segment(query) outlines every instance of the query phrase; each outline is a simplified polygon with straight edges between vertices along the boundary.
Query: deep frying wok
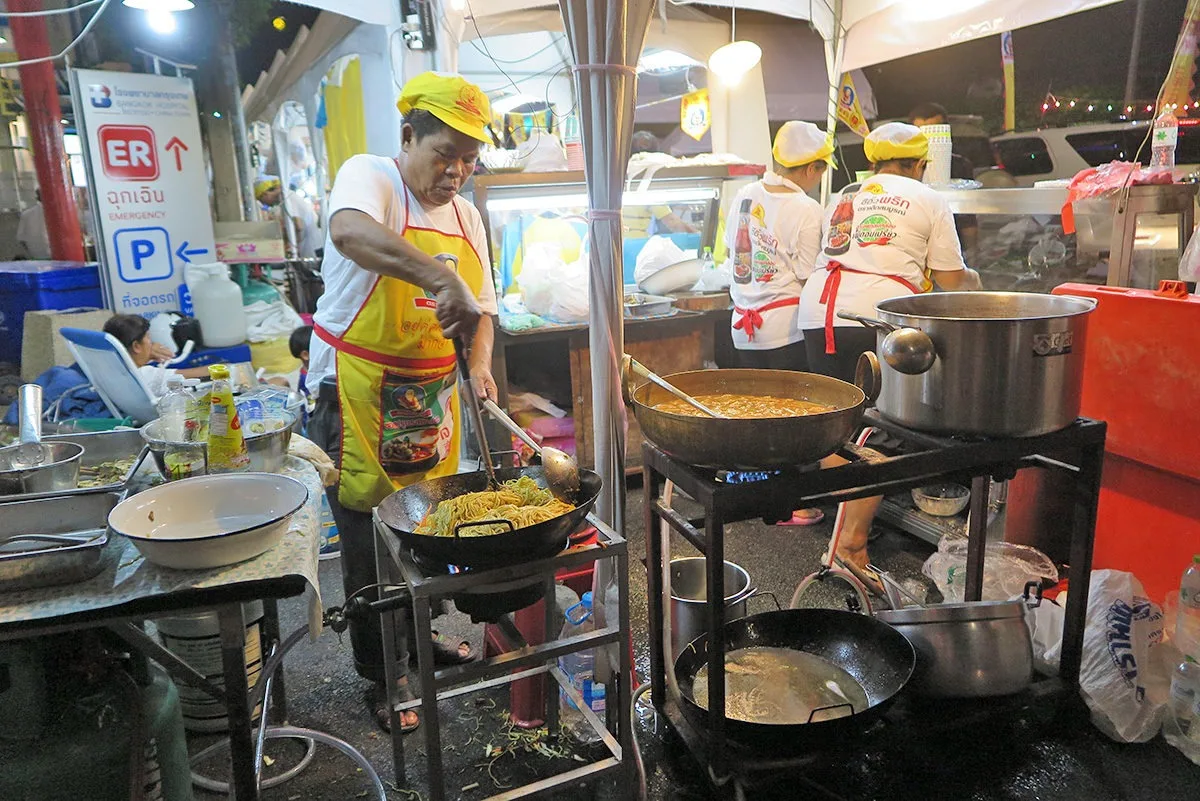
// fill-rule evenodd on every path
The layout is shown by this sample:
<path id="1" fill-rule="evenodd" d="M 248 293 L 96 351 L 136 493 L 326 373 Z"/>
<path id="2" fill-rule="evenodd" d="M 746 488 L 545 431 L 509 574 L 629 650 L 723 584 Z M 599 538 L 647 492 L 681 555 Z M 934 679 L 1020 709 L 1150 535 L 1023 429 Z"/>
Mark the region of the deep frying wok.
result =
<path id="1" fill-rule="evenodd" d="M 726 737 L 735 744 L 775 753 L 788 752 L 815 742 L 826 743 L 858 732 L 884 713 L 912 676 L 916 663 L 916 654 L 909 640 L 890 626 L 872 617 L 846 611 L 819 609 L 791 609 L 761 613 L 725 623 L 726 652 L 752 647 L 772 647 L 803 651 L 823 658 L 850 674 L 864 688 L 869 704 L 868 708 L 853 715 L 799 724 L 753 723 L 726 718 Z M 708 661 L 708 636 L 706 632 L 693 641 L 675 660 L 675 674 L 682 697 L 684 713 L 697 729 L 708 730 L 708 712 L 693 701 L 692 692 L 695 675 Z"/>
<path id="2" fill-rule="evenodd" d="M 580 469 L 580 486 L 573 511 L 541 523 L 488 536 L 446 537 L 417 534 L 415 530 L 423 518 L 442 501 L 468 493 L 488 490 L 488 478 L 485 472 L 464 473 L 424 481 L 401 489 L 386 498 L 378 507 L 379 518 L 402 542 L 420 555 L 443 564 L 477 568 L 497 568 L 550 557 L 563 550 L 571 534 L 578 529 L 594 504 L 601 488 L 601 479 L 595 472 Z M 532 478 L 540 487 L 548 487 L 542 466 L 495 470 L 496 479 L 501 482 L 525 476 Z"/>
<path id="3" fill-rule="evenodd" d="M 625 376 L 627 395 L 644 436 L 666 453 L 689 464 L 716 469 L 766 469 L 811 463 L 831 454 L 852 439 L 858 429 L 865 406 L 874 397 L 869 377 L 864 379 L 865 389 L 819 374 L 772 370 L 722 369 L 679 373 L 664 377 L 677 388 L 693 396 L 712 393 L 727 393 L 806 400 L 831 406 L 831 411 L 806 415 L 758 419 L 716 419 L 675 414 L 658 410 L 654 406 L 673 397 L 666 391 L 649 383 L 632 388 L 632 376 Z"/>

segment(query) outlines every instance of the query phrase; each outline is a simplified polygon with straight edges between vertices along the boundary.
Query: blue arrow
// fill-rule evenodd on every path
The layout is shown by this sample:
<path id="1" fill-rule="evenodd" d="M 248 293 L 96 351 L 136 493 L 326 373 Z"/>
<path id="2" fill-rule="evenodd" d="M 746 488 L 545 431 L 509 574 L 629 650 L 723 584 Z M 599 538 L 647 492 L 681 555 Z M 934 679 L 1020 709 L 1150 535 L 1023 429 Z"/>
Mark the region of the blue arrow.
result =
<path id="1" fill-rule="evenodd" d="M 185 263 L 189 264 L 193 263 L 190 256 L 196 256 L 208 253 L 208 249 L 204 248 L 193 248 L 189 249 L 189 242 L 185 240 L 175 252 L 176 256 Z"/>

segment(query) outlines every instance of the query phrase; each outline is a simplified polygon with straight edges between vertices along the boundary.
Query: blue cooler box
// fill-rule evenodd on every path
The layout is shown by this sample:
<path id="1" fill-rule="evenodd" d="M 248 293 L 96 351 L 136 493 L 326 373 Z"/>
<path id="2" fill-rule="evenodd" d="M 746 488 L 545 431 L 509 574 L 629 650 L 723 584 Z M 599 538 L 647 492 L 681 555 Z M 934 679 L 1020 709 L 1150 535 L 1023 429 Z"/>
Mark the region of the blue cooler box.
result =
<path id="1" fill-rule="evenodd" d="M 25 313 L 29 311 L 73 309 L 77 308 L 94 309 L 104 308 L 97 263 L 54 261 L 16 261 L 12 262 L 0 262 L 0 362 L 21 363 L 22 337 Z"/>

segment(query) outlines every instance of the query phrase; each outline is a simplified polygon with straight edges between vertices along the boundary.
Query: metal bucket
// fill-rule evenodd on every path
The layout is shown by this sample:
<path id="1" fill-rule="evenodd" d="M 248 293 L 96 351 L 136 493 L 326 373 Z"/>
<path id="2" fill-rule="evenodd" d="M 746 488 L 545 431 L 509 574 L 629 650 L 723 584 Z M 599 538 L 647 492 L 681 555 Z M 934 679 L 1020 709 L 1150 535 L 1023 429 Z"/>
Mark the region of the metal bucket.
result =
<path id="1" fill-rule="evenodd" d="M 204 612 L 155 620 L 159 636 L 164 646 L 216 685 L 224 686 L 219 620 L 216 612 Z M 222 700 L 214 698 L 202 690 L 180 683 L 179 690 L 184 726 L 188 731 L 203 732 L 221 732 L 229 730 L 226 707 Z M 260 679 L 264 656 L 262 648 L 262 625 L 264 610 L 261 600 L 242 604 L 242 615 L 246 630 L 245 656 L 248 690 L 252 690 Z M 261 712 L 261 705 L 252 711 L 252 720 L 257 721 Z"/>
<path id="2" fill-rule="evenodd" d="M 702 557 L 671 559 L 670 567 L 672 664 L 686 646 L 706 631 L 707 589 L 706 559 Z M 728 561 L 724 563 L 725 607 L 725 622 L 747 616 L 746 601 L 755 592 L 746 569 Z"/>

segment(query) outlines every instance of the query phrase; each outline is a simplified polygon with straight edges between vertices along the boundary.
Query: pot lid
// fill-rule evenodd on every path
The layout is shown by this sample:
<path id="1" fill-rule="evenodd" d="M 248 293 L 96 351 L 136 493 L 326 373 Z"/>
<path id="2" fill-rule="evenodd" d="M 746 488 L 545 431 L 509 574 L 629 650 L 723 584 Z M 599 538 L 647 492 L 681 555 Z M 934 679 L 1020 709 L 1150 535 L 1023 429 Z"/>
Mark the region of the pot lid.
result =
<path id="1" fill-rule="evenodd" d="M 898 610 L 888 610 L 880 611 L 875 614 L 876 618 L 893 625 L 902 625 L 989 620 L 996 619 L 1023 618 L 1026 604 L 1021 600 L 990 601 L 938 604 L 925 607 L 908 607 Z"/>

